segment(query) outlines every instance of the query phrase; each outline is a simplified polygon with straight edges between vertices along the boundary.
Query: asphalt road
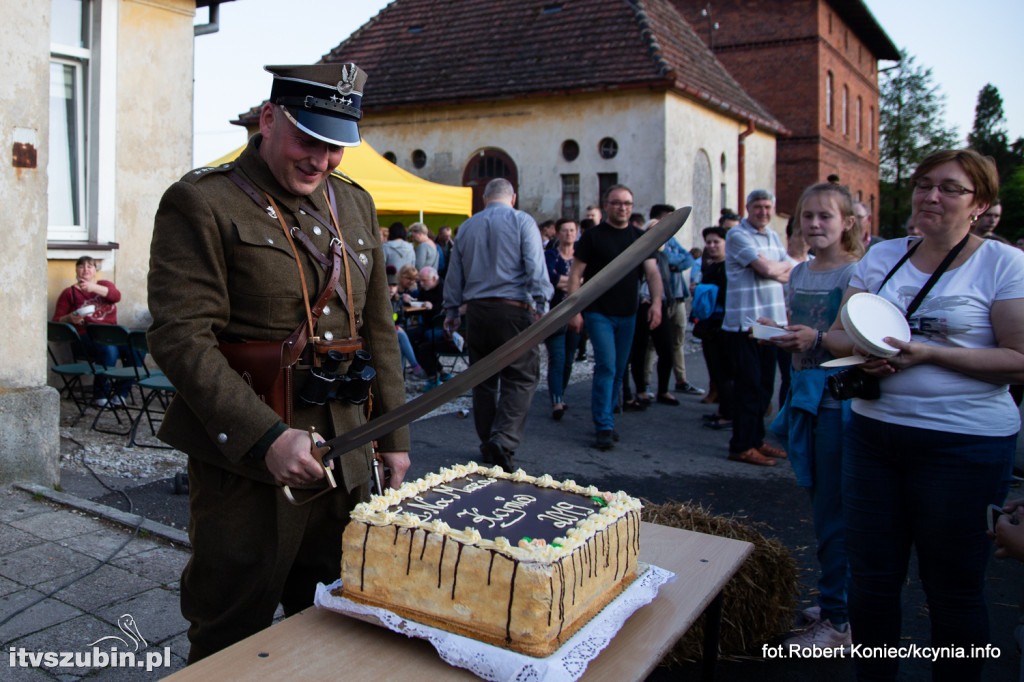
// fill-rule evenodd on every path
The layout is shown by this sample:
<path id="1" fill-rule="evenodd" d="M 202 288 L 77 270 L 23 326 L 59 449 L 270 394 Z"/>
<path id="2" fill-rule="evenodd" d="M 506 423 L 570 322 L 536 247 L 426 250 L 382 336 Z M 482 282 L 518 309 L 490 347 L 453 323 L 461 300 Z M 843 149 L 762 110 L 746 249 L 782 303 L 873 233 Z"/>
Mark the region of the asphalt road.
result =
<path id="1" fill-rule="evenodd" d="M 546 391 L 539 388 L 532 405 L 525 439 L 515 456 L 515 464 L 531 474 L 549 473 L 557 479 L 568 478 L 606 490 L 622 490 L 655 503 L 694 500 L 714 512 L 742 515 L 771 529 L 765 533 L 779 539 L 793 554 L 801 568 L 801 592 L 798 609 L 810 605 L 816 570 L 809 500 L 806 491 L 797 487 L 790 466 L 784 462 L 771 469 L 726 461 L 729 431 L 715 432 L 700 427 L 701 415 L 712 410 L 693 396 L 679 396 L 683 404 L 677 407 L 655 404 L 643 412 L 618 415 L 616 427 L 622 438 L 616 449 L 603 453 L 592 448 L 593 433 L 589 413 L 589 381 L 571 385 L 566 395 L 570 408 L 559 423 L 551 420 Z M 1016 680 L 1019 658 L 1011 633 L 1017 622 L 1024 566 L 994 559 L 988 564 L 987 589 L 993 643 L 1001 649 L 1001 657 L 988 663 L 987 680 Z M 413 465 L 409 476 L 418 477 L 452 463 L 468 461 L 478 456 L 478 443 L 471 419 L 450 412 L 418 421 L 411 426 Z M 720 662 L 717 679 L 727 681 L 756 679 L 762 682 L 829 679 L 838 682 L 853 679 L 852 664 L 847 660 L 816 661 L 785 659 L 768 661 L 749 660 Z M 151 518 L 183 528 L 187 522 L 187 498 L 173 495 L 169 479 L 130 490 L 135 507 Z M 929 639 L 927 607 L 917 579 L 916 564 L 912 564 L 908 583 L 903 595 L 904 640 L 926 646 Z M 930 663 L 912 658 L 901 663 L 901 680 L 930 680 Z M 699 679 L 700 667 L 693 665 L 672 669 L 659 669 L 649 680 Z M 702 382 L 700 355 L 688 355 L 691 380 Z M 105 502 L 123 507 L 120 496 L 106 496 Z M 781 642 L 787 633 L 780 633 L 775 643 Z"/>

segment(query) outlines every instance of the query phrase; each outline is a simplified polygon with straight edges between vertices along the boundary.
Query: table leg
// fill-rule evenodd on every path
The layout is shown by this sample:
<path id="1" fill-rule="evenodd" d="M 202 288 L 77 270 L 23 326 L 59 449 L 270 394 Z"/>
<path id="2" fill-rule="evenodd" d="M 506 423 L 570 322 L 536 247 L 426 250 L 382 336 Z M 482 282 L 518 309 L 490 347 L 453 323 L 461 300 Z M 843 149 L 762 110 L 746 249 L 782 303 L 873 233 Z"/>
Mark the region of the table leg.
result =
<path id="1" fill-rule="evenodd" d="M 717 662 L 721 624 L 723 594 L 719 592 L 705 610 L 704 637 L 703 650 L 702 673 L 701 679 L 705 682 L 712 682 L 715 677 L 715 671 Z"/>

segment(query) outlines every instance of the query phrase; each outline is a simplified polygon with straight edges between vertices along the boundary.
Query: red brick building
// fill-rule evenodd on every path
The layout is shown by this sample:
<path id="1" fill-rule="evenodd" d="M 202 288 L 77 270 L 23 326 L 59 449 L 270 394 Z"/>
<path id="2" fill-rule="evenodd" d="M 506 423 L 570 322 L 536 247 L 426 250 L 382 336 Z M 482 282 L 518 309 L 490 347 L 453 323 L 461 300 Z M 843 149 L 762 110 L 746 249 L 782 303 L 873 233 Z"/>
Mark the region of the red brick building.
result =
<path id="1" fill-rule="evenodd" d="M 777 140 L 777 182 L 778 210 L 791 214 L 802 189 L 835 173 L 872 211 L 877 226 L 878 180 L 878 60 L 899 60 L 899 51 L 860 0 L 712 0 L 708 3 L 685 0 L 672 0 L 676 7 L 743 88 L 793 133 Z"/>

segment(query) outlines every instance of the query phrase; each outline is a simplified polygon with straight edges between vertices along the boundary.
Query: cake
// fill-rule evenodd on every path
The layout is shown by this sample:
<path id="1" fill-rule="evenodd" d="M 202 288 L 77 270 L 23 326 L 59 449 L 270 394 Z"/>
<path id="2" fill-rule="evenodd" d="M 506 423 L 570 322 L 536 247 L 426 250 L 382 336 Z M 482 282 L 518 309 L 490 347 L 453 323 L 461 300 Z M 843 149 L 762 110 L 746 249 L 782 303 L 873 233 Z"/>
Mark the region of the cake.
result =
<path id="1" fill-rule="evenodd" d="M 557 482 L 547 475 L 536 478 L 520 470 L 512 474 L 471 463 L 441 470 L 356 506 L 343 536 L 342 582 L 341 595 L 354 601 L 384 608 L 412 620 L 534 656 L 548 656 L 622 591 L 637 575 L 641 503 L 623 492 L 606 493 L 568 481 Z"/>

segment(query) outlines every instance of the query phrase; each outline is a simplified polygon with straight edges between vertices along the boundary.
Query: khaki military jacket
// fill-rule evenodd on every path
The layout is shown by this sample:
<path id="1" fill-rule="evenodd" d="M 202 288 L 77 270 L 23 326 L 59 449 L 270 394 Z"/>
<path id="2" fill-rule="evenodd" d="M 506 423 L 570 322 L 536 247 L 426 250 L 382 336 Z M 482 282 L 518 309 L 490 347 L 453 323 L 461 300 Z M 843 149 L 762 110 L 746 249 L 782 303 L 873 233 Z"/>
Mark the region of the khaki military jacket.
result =
<path id="1" fill-rule="evenodd" d="M 148 282 L 149 306 L 154 320 L 148 332 L 149 351 L 177 390 L 160 429 L 160 438 L 191 456 L 257 480 L 274 483 L 263 461 L 247 455 L 255 443 L 281 420 L 230 367 L 218 348 L 218 342 L 245 340 L 282 341 L 307 318 L 298 267 L 281 225 L 234 183 L 227 173 L 236 169 L 258 193 L 270 193 L 289 227 L 297 225 L 324 255 L 329 253 L 330 232 L 298 206 L 305 201 L 329 221 L 330 208 L 320 187 L 309 197 L 294 197 L 280 186 L 259 154 L 260 135 L 255 135 L 236 162 L 192 171 L 165 192 L 156 215 Z M 346 308 L 335 292 L 316 326 L 318 336 L 331 332 L 336 339 L 362 335 L 377 374 L 372 386 L 373 413 L 377 416 L 405 402 L 404 384 L 374 203 L 365 190 L 332 176 L 342 235 L 364 267 L 366 278 L 348 253 L 352 300 L 360 328 L 353 334 Z M 315 428 L 327 439 L 365 423 L 365 407 L 331 400 L 324 407 L 306 408 L 295 398 L 293 428 Z M 370 480 L 370 448 L 366 446 L 341 458 L 341 473 L 348 491 Z M 328 275 L 295 240 L 312 304 L 324 287 Z M 380 440 L 380 451 L 408 451 L 408 430 L 403 428 Z M 295 371 L 294 395 L 300 391 L 309 372 Z"/>

